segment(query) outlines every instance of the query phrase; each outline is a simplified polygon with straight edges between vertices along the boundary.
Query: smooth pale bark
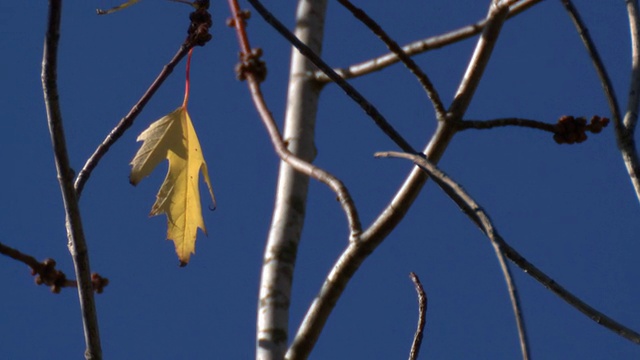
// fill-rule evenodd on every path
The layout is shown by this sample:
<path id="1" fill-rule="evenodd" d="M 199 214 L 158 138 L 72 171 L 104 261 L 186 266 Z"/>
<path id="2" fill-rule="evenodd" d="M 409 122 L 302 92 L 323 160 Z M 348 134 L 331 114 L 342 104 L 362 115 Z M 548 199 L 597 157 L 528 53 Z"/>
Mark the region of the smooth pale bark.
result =
<path id="1" fill-rule="evenodd" d="M 262 360 L 283 360 L 287 347 L 291 286 L 298 245 L 304 221 L 309 178 L 298 173 L 285 163 L 281 161 L 273 217 L 265 251 L 261 280 L 258 313 L 256 358 Z M 314 132 L 318 101 L 321 87 L 312 76 L 315 69 L 297 50 L 293 49 L 284 130 L 284 137 L 290 151 L 299 158 L 310 162 L 315 158 Z M 326 5 L 326 0 L 300 0 L 297 11 L 295 35 L 317 54 L 321 53 Z"/>

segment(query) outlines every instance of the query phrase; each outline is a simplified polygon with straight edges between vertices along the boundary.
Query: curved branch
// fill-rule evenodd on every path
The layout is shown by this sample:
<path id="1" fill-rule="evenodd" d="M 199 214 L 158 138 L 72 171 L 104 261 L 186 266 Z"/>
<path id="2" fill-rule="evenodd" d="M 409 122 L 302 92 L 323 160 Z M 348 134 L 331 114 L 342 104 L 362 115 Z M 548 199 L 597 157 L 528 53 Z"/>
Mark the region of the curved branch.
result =
<path id="1" fill-rule="evenodd" d="M 409 360 L 417 360 L 421 346 L 424 333 L 424 329 L 426 322 L 426 316 L 428 299 L 423 287 L 418 276 L 414 272 L 410 272 L 410 277 L 415 287 L 418 296 L 419 310 L 418 325 L 415 333 L 413 342 L 410 351 Z"/>
<path id="2" fill-rule="evenodd" d="M 622 155 L 628 173 L 638 199 L 640 202 L 640 161 L 635 143 L 634 135 L 638 114 L 638 106 L 640 102 L 640 45 L 639 41 L 640 33 L 639 25 L 638 0 L 626 0 L 629 19 L 632 47 L 632 68 L 629 95 L 626 112 L 623 119 L 614 89 L 605 67 L 586 26 L 580 16 L 577 9 L 570 0 L 561 0 L 573 22 L 580 37 L 587 50 L 598 75 L 612 114 L 617 143 Z"/>
<path id="3" fill-rule="evenodd" d="M 638 118 L 638 108 L 640 104 L 640 17 L 638 4 L 638 0 L 627 0 L 627 6 L 631 33 L 632 45 L 632 69 L 629 94 L 626 113 L 623 121 L 624 133 L 618 135 L 618 140 L 623 159 L 629 175 L 636 192 L 636 195 L 640 201 L 640 161 L 635 142 L 635 131 Z"/>
<path id="4" fill-rule="evenodd" d="M 464 40 L 481 33 L 487 24 L 487 19 L 485 18 L 475 23 L 462 27 L 444 34 L 431 37 L 411 43 L 402 47 L 403 52 L 409 56 L 417 55 L 432 50 L 438 49 L 457 42 Z M 344 68 L 336 68 L 335 72 L 345 79 L 349 79 L 380 71 L 400 61 L 398 55 L 394 53 L 390 53 Z M 514 17 L 543 0 L 524 0 L 510 7 L 508 18 Z M 314 75 L 317 81 L 323 83 L 327 83 L 333 81 L 323 71 L 317 70 Z"/>
<path id="5" fill-rule="evenodd" d="M 503 239 L 484 210 L 460 185 L 455 182 L 428 160 L 412 154 L 392 152 L 381 152 L 374 155 L 378 157 L 396 157 L 408 159 L 420 166 L 442 189 L 481 230 L 491 241 L 494 247 L 525 272 L 561 298 L 563 300 L 594 321 L 598 324 L 635 343 L 640 345 L 640 334 L 617 322 L 589 305 L 571 293 L 527 260 Z"/>
<path id="6" fill-rule="evenodd" d="M 309 177 L 298 172 L 283 161 L 280 165 L 274 210 L 265 250 L 261 275 L 256 336 L 256 358 L 263 360 L 283 360 L 287 348 L 287 341 L 289 330 L 289 312 L 292 284 L 298 245 L 304 223 Z M 297 49 L 292 48 L 291 63 L 286 112 L 283 133 L 289 151 L 304 161 L 311 162 L 315 156 L 314 136 L 316 116 L 321 87 L 309 74 L 316 69 Z M 320 54 L 324 31 L 324 19 L 326 11 L 326 0 L 300 0 L 297 8 L 296 19 L 295 37 L 306 44 L 312 52 Z M 234 15 L 239 12 L 237 1 L 229 0 Z M 246 50 L 250 51 L 249 46 L 241 45 Z"/>
<path id="7" fill-rule="evenodd" d="M 57 56 L 60 33 L 60 28 L 62 0 L 50 0 L 47 26 L 42 65 L 42 82 L 44 99 L 58 177 L 64 204 L 69 252 L 71 254 L 78 283 L 78 292 L 83 324 L 86 348 L 85 359 L 100 360 L 102 356 L 97 316 L 93 292 L 88 251 L 83 230 L 77 195 L 73 185 L 74 173 L 70 166 L 60 106 L 57 82 Z"/>
<path id="8" fill-rule="evenodd" d="M 328 318 L 351 278 L 364 261 L 399 223 L 413 203 L 427 179 L 427 175 L 416 167 L 410 174 L 395 196 L 370 227 L 365 231 L 357 242 L 353 242 L 345 249 L 328 275 L 324 283 L 309 309 L 286 355 L 286 359 L 301 359 L 306 358 L 314 346 Z M 435 164 L 439 161 L 456 131 L 455 125 L 463 116 L 478 84 L 498 37 L 502 24 L 506 19 L 506 8 L 492 4 L 487 16 L 487 25 L 477 45 L 464 77 L 445 121 L 439 122 L 435 133 L 425 150 L 425 156 Z"/>
<path id="9" fill-rule="evenodd" d="M 361 9 L 355 6 L 348 0 L 338 0 L 338 2 L 351 12 L 356 18 L 362 22 L 377 36 L 382 40 L 385 44 L 416 77 L 426 92 L 434 107 L 438 119 L 443 120 L 446 115 L 446 111 L 438 93 L 433 84 L 427 75 L 403 50 L 378 24 Z"/>
<path id="10" fill-rule="evenodd" d="M 165 65 L 160 73 L 151 85 L 136 104 L 131 109 L 127 115 L 120 120 L 120 121 L 111 131 L 88 159 L 76 178 L 74 185 L 78 198 L 80 197 L 86 182 L 104 155 L 108 152 L 110 148 L 125 132 L 130 127 L 152 97 L 172 72 L 175 67 L 188 53 L 193 46 L 185 42 L 179 49 L 172 59 Z"/>
<path id="11" fill-rule="evenodd" d="M 520 118 L 499 118 L 501 119 L 481 120 L 463 120 L 458 125 L 459 131 L 471 129 L 480 130 L 490 129 L 498 127 L 504 127 L 511 126 L 531 128 L 545 131 L 555 133 L 556 129 L 556 125 L 542 122 L 542 121 Z"/>
<path id="12" fill-rule="evenodd" d="M 372 104 L 351 85 L 347 82 L 339 75 L 317 55 L 318 54 L 302 42 L 293 34 L 263 6 L 259 0 L 248 0 L 263 18 L 268 23 L 285 38 L 302 54 L 318 68 L 329 76 L 350 98 L 356 102 L 384 133 L 404 151 L 410 153 L 418 153 L 393 127 Z M 315 83 L 316 87 L 319 84 Z"/>

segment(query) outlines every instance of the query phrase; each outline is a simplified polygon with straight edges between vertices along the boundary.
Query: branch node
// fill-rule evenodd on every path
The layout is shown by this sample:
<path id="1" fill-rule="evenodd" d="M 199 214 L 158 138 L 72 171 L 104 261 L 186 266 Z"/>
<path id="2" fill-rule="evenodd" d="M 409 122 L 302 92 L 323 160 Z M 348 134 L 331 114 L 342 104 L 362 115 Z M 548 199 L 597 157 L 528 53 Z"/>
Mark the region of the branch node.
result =
<path id="1" fill-rule="evenodd" d="M 261 60 L 262 52 L 262 48 L 253 48 L 249 54 L 243 53 L 245 52 L 240 52 L 239 56 L 240 62 L 236 65 L 235 69 L 236 75 L 238 80 L 242 81 L 246 80 L 248 72 L 249 73 L 253 74 L 258 82 L 258 83 L 262 83 L 266 78 L 267 74 L 267 70 L 266 63 Z"/>
<path id="2" fill-rule="evenodd" d="M 92 283 L 94 291 L 99 294 L 101 294 L 106 286 L 109 284 L 109 279 L 107 278 L 102 277 L 100 274 L 96 273 L 92 273 L 91 278 Z"/>
<path id="3" fill-rule="evenodd" d="M 31 269 L 31 274 L 35 276 L 34 280 L 37 285 L 46 285 L 50 287 L 51 292 L 56 293 L 60 293 L 61 288 L 65 286 L 67 282 L 66 275 L 61 271 L 56 269 L 56 260 L 49 258 L 40 263 L 37 269 L 33 267 Z"/>
<path id="4" fill-rule="evenodd" d="M 209 30 L 212 25 L 212 19 L 210 13 L 208 12 L 209 4 L 209 0 L 199 1 L 194 2 L 194 7 L 197 9 L 189 15 L 191 22 L 187 32 L 188 34 L 187 39 L 184 41 L 191 46 L 204 46 L 207 42 L 211 40 L 212 36 L 209 32 Z"/>

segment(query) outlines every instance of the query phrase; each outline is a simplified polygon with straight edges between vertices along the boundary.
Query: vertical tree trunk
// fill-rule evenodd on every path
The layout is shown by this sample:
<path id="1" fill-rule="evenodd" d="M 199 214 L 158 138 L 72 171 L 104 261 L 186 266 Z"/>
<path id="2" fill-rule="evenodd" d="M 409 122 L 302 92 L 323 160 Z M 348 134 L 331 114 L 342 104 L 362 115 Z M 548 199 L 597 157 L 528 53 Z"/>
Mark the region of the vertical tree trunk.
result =
<path id="1" fill-rule="evenodd" d="M 297 250 L 304 221 L 309 178 L 298 173 L 285 163 L 281 161 L 279 173 L 276 198 L 271 226 L 264 255 L 258 311 L 256 358 L 262 360 L 282 360 L 287 349 L 290 296 Z M 311 162 L 315 156 L 314 134 L 315 120 L 321 86 L 310 76 L 316 68 L 296 50 L 292 49 L 291 64 L 284 132 L 284 138 L 291 152 L 302 159 Z M 295 35 L 319 55 L 322 46 L 326 0 L 301 0 L 297 7 Z"/>

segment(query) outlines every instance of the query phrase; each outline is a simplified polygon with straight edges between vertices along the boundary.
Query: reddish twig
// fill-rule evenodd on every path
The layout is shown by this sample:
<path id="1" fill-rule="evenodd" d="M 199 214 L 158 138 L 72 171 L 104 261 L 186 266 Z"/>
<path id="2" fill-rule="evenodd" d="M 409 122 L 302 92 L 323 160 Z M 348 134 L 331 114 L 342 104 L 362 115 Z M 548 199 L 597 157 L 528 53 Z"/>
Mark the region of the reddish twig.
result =
<path id="1" fill-rule="evenodd" d="M 77 281 L 72 279 L 67 279 L 66 274 L 61 271 L 56 269 L 56 260 L 48 258 L 40 262 L 34 257 L 21 252 L 4 244 L 0 243 L 0 253 L 23 263 L 31 268 L 31 273 L 35 278 L 36 285 L 48 285 L 53 293 L 59 293 L 63 287 L 77 287 Z M 91 276 L 94 291 L 98 293 L 102 293 L 104 288 L 109 282 L 108 278 L 104 278 L 94 272 Z"/>
<path id="2" fill-rule="evenodd" d="M 475 129 L 480 130 L 490 129 L 500 127 L 513 126 L 531 128 L 550 132 L 554 134 L 554 140 L 559 144 L 571 144 L 584 142 L 587 138 L 586 132 L 590 132 L 594 134 L 600 133 L 604 127 L 608 125 L 610 119 L 598 116 L 593 116 L 588 124 L 585 117 L 577 117 L 565 115 L 560 117 L 556 124 L 550 124 L 535 120 L 519 118 L 507 118 L 488 120 L 467 120 L 461 121 L 458 125 L 459 130 Z"/>
<path id="3" fill-rule="evenodd" d="M 241 62 L 236 68 L 238 79 L 247 80 L 254 103 L 269 134 L 275 149 L 281 159 L 298 171 L 327 185 L 335 192 L 346 214 L 350 230 L 350 237 L 352 241 L 356 240 L 362 232 L 360 220 L 354 203 L 347 189 L 342 182 L 329 173 L 297 157 L 288 150 L 281 136 L 274 120 L 265 102 L 260 87 L 260 82 L 266 77 L 266 65 L 259 59 L 263 52 L 259 49 L 251 49 L 246 33 L 244 23 L 247 17 L 247 13 L 240 10 L 236 0 L 228 0 L 234 17 L 227 23 L 236 29 L 241 49 L 240 58 Z"/>
<path id="4" fill-rule="evenodd" d="M 418 276 L 414 272 L 410 272 L 410 277 L 415 287 L 418 296 L 419 310 L 418 325 L 415 333 L 413 342 L 410 351 L 409 360 L 417 360 L 419 353 L 424 333 L 424 329 L 426 322 L 426 316 L 428 300 L 426 294 Z"/>
<path id="5" fill-rule="evenodd" d="M 207 10 L 209 6 L 209 0 L 199 0 L 194 3 L 195 11 L 190 14 L 190 23 L 187 37 L 174 56 L 164 67 L 152 84 L 124 118 L 115 126 L 86 162 L 76 178 L 74 185 L 78 198 L 80 197 L 86 182 L 102 158 L 109 150 L 112 145 L 124 134 L 127 129 L 131 127 L 134 121 L 167 78 L 173 71 L 175 67 L 189 52 L 194 46 L 203 46 L 212 38 L 208 31 L 211 25 L 211 17 Z"/>
<path id="6" fill-rule="evenodd" d="M 240 48 L 240 62 L 236 68 L 238 79 L 247 81 L 253 102 L 268 133 L 276 152 L 282 161 L 298 172 L 325 184 L 333 190 L 346 214 L 352 242 L 357 240 L 362 230 L 356 207 L 347 189 L 339 179 L 308 162 L 300 153 L 294 154 L 284 142 L 274 119 L 265 102 L 260 85 L 266 75 L 266 66 L 260 58 L 262 54 L 261 49 L 251 49 L 245 28 L 245 22 L 249 15 L 247 11 L 241 11 L 236 0 L 228 0 L 233 17 L 227 24 L 235 28 Z M 288 308 L 292 279 L 290 275 L 293 270 L 297 245 L 289 238 L 285 240 L 279 237 L 274 241 L 270 235 L 267 246 L 262 272 L 260 291 L 260 303 L 257 327 L 257 350 L 259 357 L 270 358 L 283 358 L 288 334 Z M 278 188 L 278 196 L 282 195 L 282 189 Z"/>

